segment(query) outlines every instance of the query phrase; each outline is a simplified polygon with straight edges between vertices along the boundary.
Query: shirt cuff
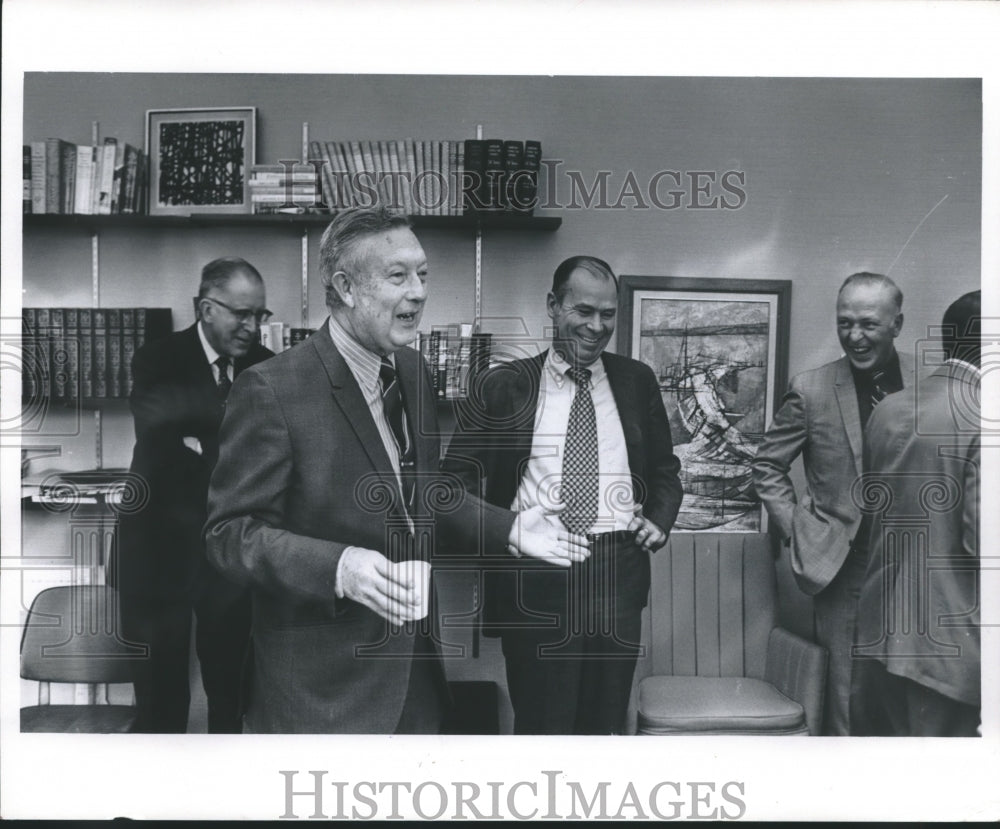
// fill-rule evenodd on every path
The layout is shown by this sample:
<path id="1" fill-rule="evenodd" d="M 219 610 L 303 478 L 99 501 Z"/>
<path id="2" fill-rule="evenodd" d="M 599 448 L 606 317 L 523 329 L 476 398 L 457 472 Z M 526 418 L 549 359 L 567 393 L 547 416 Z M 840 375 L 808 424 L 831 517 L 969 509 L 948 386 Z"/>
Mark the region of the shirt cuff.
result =
<path id="1" fill-rule="evenodd" d="M 341 573 L 345 557 L 354 550 L 359 548 L 355 546 L 347 546 L 342 552 L 339 559 L 335 576 L 335 594 L 336 598 L 341 600 L 346 597 L 343 591 Z"/>

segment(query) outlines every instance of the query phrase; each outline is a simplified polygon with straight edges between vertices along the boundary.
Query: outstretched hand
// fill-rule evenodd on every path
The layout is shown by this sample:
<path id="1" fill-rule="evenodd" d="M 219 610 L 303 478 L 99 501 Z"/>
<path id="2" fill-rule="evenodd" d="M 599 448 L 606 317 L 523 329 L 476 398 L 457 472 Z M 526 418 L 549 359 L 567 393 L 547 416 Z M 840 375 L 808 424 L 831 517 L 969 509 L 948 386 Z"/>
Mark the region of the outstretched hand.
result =
<path id="1" fill-rule="evenodd" d="M 550 507 L 539 505 L 518 513 L 510 532 L 508 544 L 521 554 L 563 567 L 569 567 L 572 563 L 584 561 L 591 554 L 586 537 L 569 531 L 556 520 L 566 505 Z"/>

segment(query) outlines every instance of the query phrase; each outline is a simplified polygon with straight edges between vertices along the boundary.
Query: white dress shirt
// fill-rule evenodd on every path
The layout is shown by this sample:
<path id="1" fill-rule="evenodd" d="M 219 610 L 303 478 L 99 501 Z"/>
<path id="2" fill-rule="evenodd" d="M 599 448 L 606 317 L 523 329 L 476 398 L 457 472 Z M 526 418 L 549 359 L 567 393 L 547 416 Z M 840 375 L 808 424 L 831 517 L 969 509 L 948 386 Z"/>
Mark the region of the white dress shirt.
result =
<path id="1" fill-rule="evenodd" d="M 542 368 L 531 450 L 525 471 L 511 509 L 517 512 L 538 505 L 551 506 L 561 484 L 563 459 L 569 414 L 578 385 L 565 374 L 571 365 L 554 350 L 550 349 Z M 598 438 L 599 478 L 599 496 L 598 517 L 590 532 L 599 533 L 626 529 L 636 509 L 624 435 L 619 414 L 602 359 L 587 367 L 591 372 L 591 394 L 595 410 Z"/>

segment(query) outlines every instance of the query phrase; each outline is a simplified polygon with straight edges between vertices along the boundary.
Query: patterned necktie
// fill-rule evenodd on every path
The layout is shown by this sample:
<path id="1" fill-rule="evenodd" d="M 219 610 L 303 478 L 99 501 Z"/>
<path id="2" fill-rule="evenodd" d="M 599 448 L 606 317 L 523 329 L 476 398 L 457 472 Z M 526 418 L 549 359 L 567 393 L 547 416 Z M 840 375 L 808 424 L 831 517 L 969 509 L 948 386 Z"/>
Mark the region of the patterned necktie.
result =
<path id="1" fill-rule="evenodd" d="M 232 385 L 228 372 L 228 367 L 230 363 L 230 358 L 224 355 L 217 358 L 215 362 L 219 372 L 217 384 L 218 391 L 221 401 L 225 403 Z"/>
<path id="2" fill-rule="evenodd" d="M 889 393 L 882 384 L 885 377 L 885 372 L 881 370 L 874 372 L 871 378 L 871 404 L 873 409 Z"/>
<path id="3" fill-rule="evenodd" d="M 566 373 L 577 385 L 568 420 L 563 464 L 562 485 L 562 499 L 566 506 L 560 516 L 563 523 L 570 531 L 582 534 L 589 530 L 597 519 L 599 492 L 599 466 L 596 419 L 590 388 L 591 370 L 571 368 Z"/>
<path id="4" fill-rule="evenodd" d="M 379 373 L 383 408 L 394 437 L 398 451 L 404 497 L 409 510 L 413 505 L 414 483 L 412 473 L 413 465 L 412 447 L 404 420 L 404 409 L 402 396 L 395 369 L 387 357 L 382 357 Z"/>

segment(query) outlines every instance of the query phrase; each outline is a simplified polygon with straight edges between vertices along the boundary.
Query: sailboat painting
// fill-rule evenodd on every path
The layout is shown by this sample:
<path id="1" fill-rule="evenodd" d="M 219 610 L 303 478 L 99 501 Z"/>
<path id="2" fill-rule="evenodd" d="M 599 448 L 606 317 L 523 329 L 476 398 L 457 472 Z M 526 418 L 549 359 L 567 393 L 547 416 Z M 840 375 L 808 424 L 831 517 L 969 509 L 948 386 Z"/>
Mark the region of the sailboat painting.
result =
<path id="1" fill-rule="evenodd" d="M 705 280 L 698 280 L 701 290 L 633 290 L 630 309 L 631 355 L 647 363 L 656 373 L 668 416 L 675 453 L 680 460 L 684 499 L 673 531 L 758 532 L 766 530 L 766 515 L 753 489 L 751 463 L 773 414 L 778 371 L 779 295 L 765 292 L 704 291 Z"/>

